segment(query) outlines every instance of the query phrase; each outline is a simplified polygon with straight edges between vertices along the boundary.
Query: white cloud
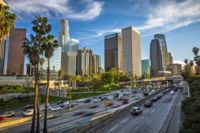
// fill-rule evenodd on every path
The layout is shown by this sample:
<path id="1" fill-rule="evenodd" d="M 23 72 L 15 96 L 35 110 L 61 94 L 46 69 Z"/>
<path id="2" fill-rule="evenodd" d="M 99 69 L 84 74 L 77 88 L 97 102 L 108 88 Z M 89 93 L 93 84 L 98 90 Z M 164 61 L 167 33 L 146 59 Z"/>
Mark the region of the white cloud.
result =
<path id="1" fill-rule="evenodd" d="M 177 61 L 179 60 L 175 61 L 172 62 L 175 64 L 181 64 L 183 67 L 185 65 L 184 61 L 179 61 L 181 60 Z"/>
<path id="2" fill-rule="evenodd" d="M 159 32 L 157 31 L 166 32 L 185 26 L 186 26 L 192 23 L 200 21 L 200 1 L 198 0 L 191 0 L 179 1 L 179 2 L 172 0 L 167 0 L 169 1 L 164 1 L 160 2 L 157 6 L 153 7 L 148 15 L 147 20 L 143 25 L 136 27 L 140 30 L 145 31 Z"/>
<path id="3" fill-rule="evenodd" d="M 84 0 L 80 1 L 83 2 L 86 6 L 80 9 L 82 10 L 78 11 L 74 11 L 76 10 L 72 8 L 69 2 L 71 1 L 69 0 L 13 0 L 7 0 L 10 10 L 17 14 L 18 17 L 23 18 L 24 18 L 31 15 L 45 15 L 49 17 L 63 17 L 71 19 L 82 20 L 90 20 L 95 18 L 101 14 L 103 6 L 103 2 L 98 1 L 94 0 Z"/>

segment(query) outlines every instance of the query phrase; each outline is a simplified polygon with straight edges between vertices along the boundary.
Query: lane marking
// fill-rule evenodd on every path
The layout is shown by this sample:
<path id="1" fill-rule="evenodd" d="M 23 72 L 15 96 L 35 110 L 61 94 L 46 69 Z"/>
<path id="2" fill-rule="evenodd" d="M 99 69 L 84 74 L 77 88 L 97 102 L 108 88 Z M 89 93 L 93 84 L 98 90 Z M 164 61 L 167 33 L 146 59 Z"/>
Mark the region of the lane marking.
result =
<path id="1" fill-rule="evenodd" d="M 150 113 L 152 114 L 155 110 L 154 108 Z"/>
<path id="2" fill-rule="evenodd" d="M 129 119 L 127 118 L 122 121 L 120 122 L 123 123 L 124 123 Z"/>

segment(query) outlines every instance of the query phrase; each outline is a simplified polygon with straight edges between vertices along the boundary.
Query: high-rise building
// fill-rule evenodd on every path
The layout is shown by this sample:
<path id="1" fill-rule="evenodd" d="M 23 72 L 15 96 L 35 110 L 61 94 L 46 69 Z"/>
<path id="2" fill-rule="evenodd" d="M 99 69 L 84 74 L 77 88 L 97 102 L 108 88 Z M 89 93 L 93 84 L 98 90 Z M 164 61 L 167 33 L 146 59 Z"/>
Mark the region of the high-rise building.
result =
<path id="1" fill-rule="evenodd" d="M 65 74 L 70 75 L 76 75 L 76 58 L 77 52 L 75 51 L 69 51 L 65 52 L 62 52 L 62 56 L 61 58 L 63 59 L 61 63 L 61 67 L 63 70 Z"/>
<path id="2" fill-rule="evenodd" d="M 173 64 L 173 57 L 171 53 L 172 52 L 168 52 L 168 54 L 169 64 Z"/>
<path id="3" fill-rule="evenodd" d="M 101 62 L 101 58 L 100 55 L 93 55 L 93 61 L 92 59 L 93 63 L 92 65 L 93 69 L 92 67 L 92 73 L 100 73 Z"/>
<path id="4" fill-rule="evenodd" d="M 158 71 L 159 72 L 160 71 L 164 71 L 164 68 L 162 58 L 162 54 L 161 50 L 160 41 L 158 39 L 154 39 L 151 41 L 150 48 L 150 52 L 151 68 L 151 77 L 154 77 L 159 75 Z"/>
<path id="5" fill-rule="evenodd" d="M 92 73 L 92 56 L 93 58 L 92 54 L 92 50 L 91 49 L 83 48 L 81 49 L 79 49 L 77 53 L 77 75 L 79 75 L 83 76 L 88 75 Z"/>
<path id="6" fill-rule="evenodd" d="M 59 36 L 59 44 L 63 47 L 65 47 L 66 44 L 69 39 L 69 31 L 68 20 L 66 20 L 62 19 L 61 22 Z"/>
<path id="7" fill-rule="evenodd" d="M 23 75 L 24 71 L 24 55 L 22 45 L 23 47 L 24 40 L 26 37 L 26 29 L 13 29 L 10 31 L 9 38 L 8 54 L 7 71 L 7 75 L 11 75 L 15 74 L 19 75 Z"/>
<path id="8" fill-rule="evenodd" d="M 149 59 L 145 59 L 143 60 L 142 61 L 142 74 L 148 74 L 150 77 L 150 60 Z"/>
<path id="9" fill-rule="evenodd" d="M 62 49 L 59 45 L 58 49 L 57 47 L 54 52 L 52 57 L 50 59 L 50 70 L 52 70 L 57 71 L 61 69 L 61 55 Z M 44 57 L 43 57 L 45 60 L 45 62 L 43 66 L 42 65 L 43 69 L 47 70 L 48 64 L 48 62 L 46 58 Z"/>
<path id="10" fill-rule="evenodd" d="M 122 71 L 136 76 L 141 76 L 141 57 L 140 40 L 140 32 L 136 29 L 133 27 L 129 27 L 122 29 Z"/>
<path id="11" fill-rule="evenodd" d="M 165 35 L 163 34 L 155 34 L 154 37 L 154 39 L 158 39 L 160 43 L 160 47 L 162 55 L 162 60 L 164 68 L 164 70 L 167 70 L 167 66 L 169 65 L 168 53 L 166 39 L 165 40 Z"/>
<path id="12" fill-rule="evenodd" d="M 106 36 L 105 35 L 104 41 L 105 53 L 104 51 L 105 55 L 105 70 L 108 71 L 113 68 L 116 68 L 120 70 L 122 69 L 122 38 L 121 33 L 117 33 L 115 34 L 110 35 Z"/>
<path id="13" fill-rule="evenodd" d="M 173 75 L 180 75 L 181 74 L 182 66 L 181 64 L 172 64 L 168 65 L 168 70 L 172 72 L 170 73 Z"/>
<path id="14" fill-rule="evenodd" d="M 76 58 L 77 52 L 79 48 L 79 40 L 73 39 L 69 39 L 67 42 L 65 47 L 63 47 L 62 52 L 62 56 L 61 67 L 67 75 L 76 75 Z"/>

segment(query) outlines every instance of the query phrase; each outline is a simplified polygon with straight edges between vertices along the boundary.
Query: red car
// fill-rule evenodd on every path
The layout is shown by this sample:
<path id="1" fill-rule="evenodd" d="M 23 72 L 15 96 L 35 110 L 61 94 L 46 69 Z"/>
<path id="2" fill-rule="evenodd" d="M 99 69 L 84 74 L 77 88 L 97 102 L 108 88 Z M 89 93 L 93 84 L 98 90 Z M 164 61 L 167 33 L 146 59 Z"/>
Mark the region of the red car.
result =
<path id="1" fill-rule="evenodd" d="M 9 118 L 5 116 L 0 116 L 0 121 L 8 120 Z"/>
<path id="2" fill-rule="evenodd" d="M 128 99 L 124 99 L 122 102 L 122 104 L 128 104 L 128 102 L 129 104 Z"/>

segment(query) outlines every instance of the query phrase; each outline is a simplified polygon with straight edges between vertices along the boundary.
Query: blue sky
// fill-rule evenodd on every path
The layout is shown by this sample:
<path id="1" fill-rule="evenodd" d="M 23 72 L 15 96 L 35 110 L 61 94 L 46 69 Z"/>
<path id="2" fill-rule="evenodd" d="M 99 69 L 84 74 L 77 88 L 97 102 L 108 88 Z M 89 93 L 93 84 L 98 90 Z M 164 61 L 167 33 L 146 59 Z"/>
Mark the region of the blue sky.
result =
<path id="1" fill-rule="evenodd" d="M 131 25 L 137 28 L 141 33 L 141 41 L 142 59 L 149 58 L 149 53 L 150 43 L 154 33 L 165 33 L 168 47 L 168 49 L 172 54 L 175 61 L 182 61 L 186 58 L 193 59 L 193 54 L 191 50 L 194 46 L 200 47 L 200 0 L 126 0 L 6 0 L 9 6 L 11 11 L 17 14 L 17 21 L 16 28 L 27 28 L 28 34 L 31 33 L 31 21 L 36 16 L 47 16 L 53 27 L 52 33 L 57 37 L 58 36 L 60 19 L 68 19 L 70 27 L 70 37 L 75 38 L 80 40 L 80 47 L 87 47 L 92 49 L 96 54 L 100 54 L 102 58 L 102 66 L 104 66 L 104 36 L 112 33 L 119 32 L 123 28 Z"/>

